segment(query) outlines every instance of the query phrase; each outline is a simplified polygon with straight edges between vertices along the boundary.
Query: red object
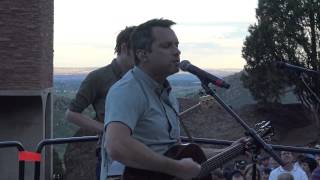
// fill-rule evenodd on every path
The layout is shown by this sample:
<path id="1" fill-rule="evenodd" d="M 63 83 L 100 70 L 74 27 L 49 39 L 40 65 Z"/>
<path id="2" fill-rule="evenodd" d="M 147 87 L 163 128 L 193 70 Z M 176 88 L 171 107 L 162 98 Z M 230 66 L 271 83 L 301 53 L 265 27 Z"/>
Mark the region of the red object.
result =
<path id="1" fill-rule="evenodd" d="M 33 152 L 25 151 L 20 151 L 19 154 L 19 161 L 28 161 L 37 162 L 41 161 L 41 154 Z"/>

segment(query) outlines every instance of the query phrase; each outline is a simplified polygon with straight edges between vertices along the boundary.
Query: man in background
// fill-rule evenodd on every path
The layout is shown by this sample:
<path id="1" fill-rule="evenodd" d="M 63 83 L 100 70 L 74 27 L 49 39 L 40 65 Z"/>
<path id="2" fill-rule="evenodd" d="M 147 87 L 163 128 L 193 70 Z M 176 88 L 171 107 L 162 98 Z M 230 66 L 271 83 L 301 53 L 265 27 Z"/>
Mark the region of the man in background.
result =
<path id="1" fill-rule="evenodd" d="M 131 49 L 130 40 L 130 36 L 133 31 L 135 27 L 131 26 L 132 27 L 127 27 L 118 34 L 116 42 L 115 51 L 117 57 L 108 65 L 100 68 L 89 73 L 82 83 L 75 97 L 71 102 L 67 111 L 66 110 L 65 118 L 67 121 L 73 123 L 86 130 L 92 131 L 101 137 L 103 130 L 104 125 L 103 124 L 105 113 L 105 99 L 110 87 L 116 82 L 130 69 L 134 66 L 134 57 L 133 53 Z M 101 157 L 100 159 L 100 140 L 99 140 L 96 151 L 97 159 L 97 163 L 96 168 L 97 180 L 100 176 Z M 92 105 L 95 112 L 95 118 L 93 119 L 81 113 L 90 105 Z"/>

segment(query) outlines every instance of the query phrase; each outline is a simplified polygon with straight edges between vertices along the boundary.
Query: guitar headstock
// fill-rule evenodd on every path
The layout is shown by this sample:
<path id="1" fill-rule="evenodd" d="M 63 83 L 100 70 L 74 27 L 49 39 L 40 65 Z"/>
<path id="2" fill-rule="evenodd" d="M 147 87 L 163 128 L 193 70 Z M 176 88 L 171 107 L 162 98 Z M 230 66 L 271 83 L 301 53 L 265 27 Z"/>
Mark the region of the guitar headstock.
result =
<path id="1" fill-rule="evenodd" d="M 254 128 L 261 138 L 262 138 L 266 141 L 271 141 L 271 138 L 274 134 L 274 130 L 272 126 L 271 127 L 271 122 L 269 121 L 262 121 L 258 123 L 256 123 Z"/>
<path id="2" fill-rule="evenodd" d="M 204 95 L 204 96 L 199 97 L 199 104 L 202 106 L 200 107 L 209 108 L 214 104 L 214 98 L 212 96 L 208 95 Z"/>

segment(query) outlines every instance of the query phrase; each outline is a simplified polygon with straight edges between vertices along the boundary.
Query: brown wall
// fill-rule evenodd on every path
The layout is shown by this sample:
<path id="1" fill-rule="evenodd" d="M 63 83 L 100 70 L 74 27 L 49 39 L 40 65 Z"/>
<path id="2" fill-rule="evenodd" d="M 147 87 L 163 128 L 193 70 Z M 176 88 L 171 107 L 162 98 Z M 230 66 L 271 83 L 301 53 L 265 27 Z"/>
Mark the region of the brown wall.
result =
<path id="1" fill-rule="evenodd" d="M 34 151 L 38 143 L 45 138 L 52 138 L 52 99 L 53 71 L 53 0 L 0 0 L 0 141 L 20 141 L 28 151 Z M 18 162 L 17 157 L 17 152 L 15 148 L 0 148 L 0 179 L 13 180 L 18 179 L 18 175 L 17 166 Z M 47 179 L 51 179 L 52 166 L 51 155 L 51 148 L 47 147 L 42 153 L 43 159 L 41 163 L 41 180 Z M 25 179 L 33 179 L 33 175 L 34 167 L 33 163 L 26 163 L 25 172 Z"/>
<path id="2" fill-rule="evenodd" d="M 34 90 L 52 87 L 53 65 L 53 0 L 1 0 L 0 3 L 0 90 Z"/>

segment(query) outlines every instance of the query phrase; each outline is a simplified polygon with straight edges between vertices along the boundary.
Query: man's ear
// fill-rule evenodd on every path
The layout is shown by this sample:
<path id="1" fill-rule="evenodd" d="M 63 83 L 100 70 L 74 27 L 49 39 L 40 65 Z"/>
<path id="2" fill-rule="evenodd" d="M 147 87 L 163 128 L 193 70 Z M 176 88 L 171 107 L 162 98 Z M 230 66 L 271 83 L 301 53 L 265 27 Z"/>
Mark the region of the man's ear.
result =
<path id="1" fill-rule="evenodd" d="M 136 51 L 136 54 L 138 58 L 140 61 L 141 62 L 146 62 L 147 60 L 147 54 L 145 50 L 142 50 L 140 49 Z"/>

